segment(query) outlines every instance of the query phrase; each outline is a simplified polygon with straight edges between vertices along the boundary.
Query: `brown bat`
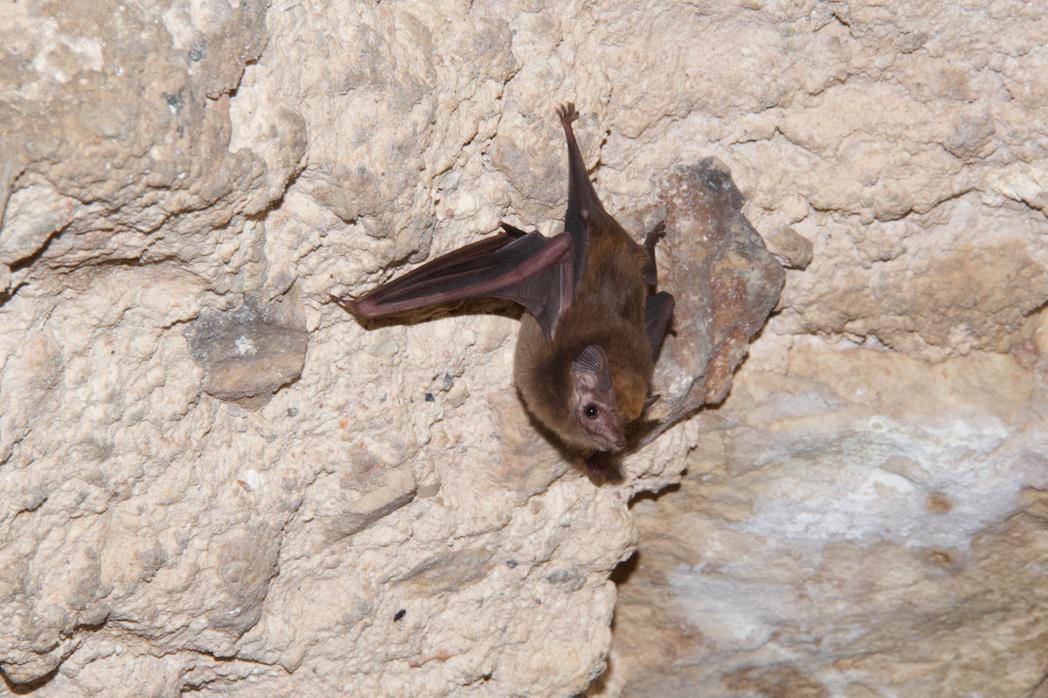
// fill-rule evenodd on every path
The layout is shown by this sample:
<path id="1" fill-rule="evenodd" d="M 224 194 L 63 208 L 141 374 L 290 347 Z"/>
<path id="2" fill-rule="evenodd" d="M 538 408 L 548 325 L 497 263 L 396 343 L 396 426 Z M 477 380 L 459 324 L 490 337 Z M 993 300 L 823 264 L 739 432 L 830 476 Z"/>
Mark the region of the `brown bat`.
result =
<path id="1" fill-rule="evenodd" d="M 588 177 L 571 124 L 579 116 L 570 103 L 556 109 L 567 140 L 569 164 L 569 192 L 563 233 L 551 238 L 502 223 L 503 232 L 448 253 L 353 300 L 335 299 L 359 319 L 381 318 L 411 310 L 471 298 L 498 298 L 515 302 L 526 309 L 516 348 L 514 374 L 516 385 L 529 411 L 565 444 L 588 454 L 598 451 L 620 452 L 627 444 L 627 427 L 639 420 L 651 400 L 649 393 L 654 364 L 671 319 L 675 299 L 667 292 L 656 292 L 655 244 L 664 233 L 663 223 L 656 226 L 639 246 L 604 209 Z"/>

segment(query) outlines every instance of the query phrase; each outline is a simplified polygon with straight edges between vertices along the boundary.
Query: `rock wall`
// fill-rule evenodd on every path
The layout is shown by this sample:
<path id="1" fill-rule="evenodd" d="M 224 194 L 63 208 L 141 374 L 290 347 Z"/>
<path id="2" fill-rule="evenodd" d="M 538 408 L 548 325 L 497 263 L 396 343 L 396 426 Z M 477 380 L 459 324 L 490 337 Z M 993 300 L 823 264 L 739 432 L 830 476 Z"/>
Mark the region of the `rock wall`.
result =
<path id="1" fill-rule="evenodd" d="M 1048 16 L 1034 3 L 707 3 L 227 2 L 74 2 L 0 4 L 0 618 L 0 690 L 38 695 L 569 695 L 581 691 L 635 695 L 1025 695 L 1045 690 L 1048 539 L 1045 391 L 1048 283 Z M 364 330 L 330 301 L 330 293 L 356 293 L 416 263 L 492 232 L 500 219 L 557 233 L 566 193 L 564 152 L 551 107 L 568 98 L 580 105 L 579 138 L 605 204 L 629 230 L 642 231 L 664 213 L 668 173 L 715 156 L 728 167 L 747 202 L 743 212 L 789 269 L 780 305 L 723 406 L 672 427 L 624 463 L 622 484 L 595 486 L 534 433 L 511 388 L 512 316 L 443 314 L 429 322 Z M 629 505 L 636 494 L 673 484 L 688 469 L 678 491 Z"/>
<path id="2" fill-rule="evenodd" d="M 616 573 L 620 586 L 610 670 L 593 689 L 593 695 L 691 696 L 1048 696 L 1048 410 L 1048 275 L 1048 79 L 1048 18 L 1028 4 L 835 3 L 711 11 L 679 10 L 676 20 L 747 65 L 747 81 L 723 82 L 721 109 L 738 91 L 765 94 L 768 101 L 731 115 L 690 115 L 740 180 L 747 176 L 748 214 L 789 269 L 778 314 L 755 343 L 724 406 L 692 420 L 700 435 L 679 489 L 635 504 L 640 552 Z M 707 73 L 727 69 L 714 60 Z"/>

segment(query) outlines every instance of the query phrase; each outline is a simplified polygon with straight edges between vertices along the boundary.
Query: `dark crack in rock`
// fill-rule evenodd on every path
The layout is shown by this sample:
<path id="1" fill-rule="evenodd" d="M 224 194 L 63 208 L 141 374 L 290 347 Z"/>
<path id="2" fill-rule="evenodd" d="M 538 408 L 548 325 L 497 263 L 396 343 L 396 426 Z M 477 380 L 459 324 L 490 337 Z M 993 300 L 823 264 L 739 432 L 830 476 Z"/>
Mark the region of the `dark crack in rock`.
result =
<path id="1" fill-rule="evenodd" d="M 239 307 L 229 311 L 204 311 L 186 332 L 193 360 L 205 370 L 203 390 L 214 397 L 235 402 L 248 409 L 257 409 L 265 405 L 276 391 L 294 381 L 301 375 L 308 341 L 301 298 L 296 288 L 274 301 L 267 303 L 257 296 L 246 297 Z"/>
<path id="2" fill-rule="evenodd" d="M 658 424 L 644 439 L 645 444 L 702 405 L 716 404 L 723 400 L 730 389 L 733 372 L 748 352 L 749 341 L 757 334 L 776 305 L 784 283 L 785 273 L 741 211 L 743 200 L 726 165 L 710 157 L 693 166 L 675 168 L 660 181 L 661 201 L 666 210 L 667 236 L 659 248 L 660 286 L 676 295 L 673 330 L 662 349 L 652 391 L 664 397 L 653 412 Z"/>

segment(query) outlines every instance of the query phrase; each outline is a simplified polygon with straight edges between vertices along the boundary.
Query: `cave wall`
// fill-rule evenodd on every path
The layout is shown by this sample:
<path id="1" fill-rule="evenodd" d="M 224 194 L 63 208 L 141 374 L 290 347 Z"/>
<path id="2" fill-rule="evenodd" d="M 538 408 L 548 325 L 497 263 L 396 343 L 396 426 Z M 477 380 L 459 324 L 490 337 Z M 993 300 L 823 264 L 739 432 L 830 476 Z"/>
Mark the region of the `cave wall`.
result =
<path id="1" fill-rule="evenodd" d="M 962 689 L 1012 696 L 1036 691 L 1048 664 L 1043 571 L 1048 563 L 1044 380 L 1048 342 L 1048 126 L 1048 17 L 1033 3 L 699 3 L 234 2 L 11 2 L 0 5 L 0 610 L 0 689 L 52 696 L 104 694 L 325 695 L 570 695 L 577 692 L 638 695 L 951 695 Z M 509 383 L 516 320 L 503 314 L 459 315 L 365 331 L 331 301 L 330 294 L 357 293 L 416 263 L 492 232 L 501 219 L 555 234 L 567 195 L 563 144 L 551 108 L 573 98 L 583 115 L 576 130 L 605 204 L 630 231 L 646 230 L 659 216 L 666 172 L 716 156 L 746 197 L 744 212 L 788 270 L 781 300 L 723 406 L 677 425 L 623 463 L 624 482 L 597 486 L 534 433 Z M 618 592 L 608 575 L 640 545 Z M 630 505 L 631 499 L 681 480 L 680 490 Z"/>

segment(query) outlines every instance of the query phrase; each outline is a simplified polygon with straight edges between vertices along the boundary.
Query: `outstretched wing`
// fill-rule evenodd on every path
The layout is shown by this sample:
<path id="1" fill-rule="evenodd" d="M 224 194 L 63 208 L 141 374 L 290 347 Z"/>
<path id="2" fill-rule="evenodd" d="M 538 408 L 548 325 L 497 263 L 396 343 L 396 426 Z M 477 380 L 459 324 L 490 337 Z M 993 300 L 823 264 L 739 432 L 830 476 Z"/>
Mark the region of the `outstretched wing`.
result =
<path id="1" fill-rule="evenodd" d="M 557 110 L 565 134 L 569 160 L 569 191 L 564 233 L 549 239 L 536 232 L 528 233 L 503 222 L 502 233 L 451 252 L 381 286 L 356 300 L 334 299 L 360 319 L 374 319 L 459 300 L 484 297 L 506 299 L 521 305 L 536 318 L 548 339 L 553 339 L 559 319 L 573 301 L 575 284 L 583 275 L 590 230 L 619 227 L 605 211 L 589 179 L 571 124 L 578 116 L 573 104 L 567 103 Z"/>
<path id="2" fill-rule="evenodd" d="M 471 298 L 498 298 L 518 303 L 536 318 L 548 338 L 553 339 L 559 318 L 572 302 L 574 286 L 572 270 L 571 238 L 564 234 L 549 239 L 537 232 L 527 233 L 503 223 L 504 232 L 453 251 L 383 285 L 355 300 L 335 299 L 344 307 L 361 319 L 376 319 L 408 311 Z"/>

